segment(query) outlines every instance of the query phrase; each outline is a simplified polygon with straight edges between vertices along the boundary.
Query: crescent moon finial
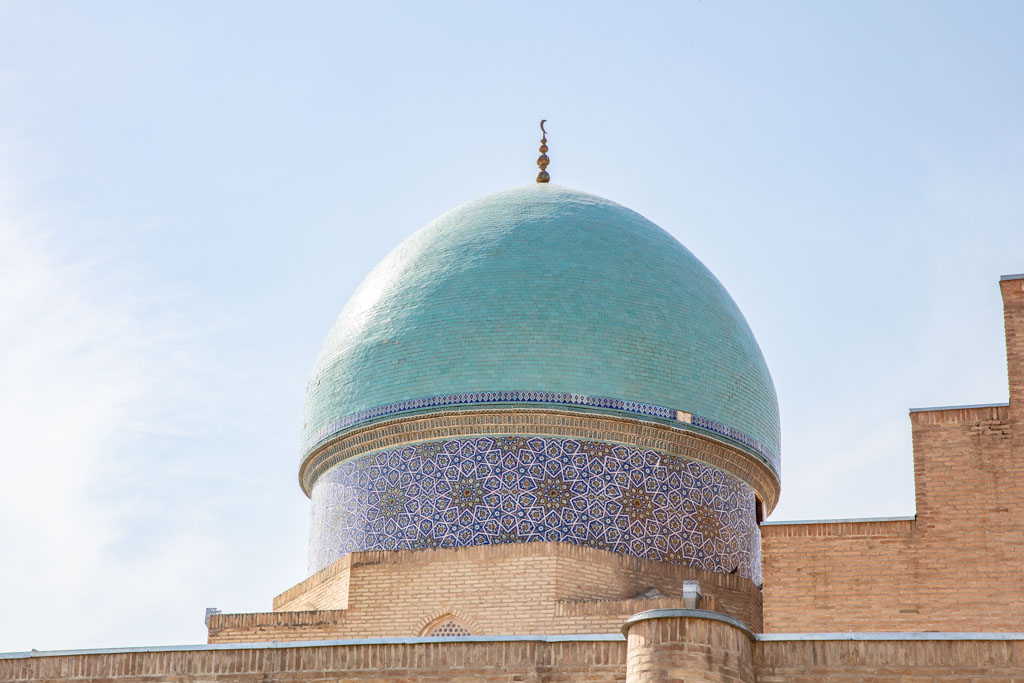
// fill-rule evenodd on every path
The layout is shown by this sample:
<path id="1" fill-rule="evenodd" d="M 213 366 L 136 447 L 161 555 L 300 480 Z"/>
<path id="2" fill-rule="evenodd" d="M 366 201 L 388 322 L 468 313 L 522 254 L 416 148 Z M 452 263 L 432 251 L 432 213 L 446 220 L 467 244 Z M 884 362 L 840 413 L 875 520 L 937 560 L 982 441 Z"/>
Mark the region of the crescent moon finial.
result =
<path id="1" fill-rule="evenodd" d="M 539 149 L 540 155 L 537 160 L 537 164 L 540 169 L 536 179 L 536 183 L 549 183 L 550 177 L 546 169 L 550 162 L 549 158 L 546 154 L 548 150 L 546 136 L 546 132 L 544 125 L 547 120 L 545 119 L 540 121 L 540 127 L 542 131 L 542 137 Z"/>

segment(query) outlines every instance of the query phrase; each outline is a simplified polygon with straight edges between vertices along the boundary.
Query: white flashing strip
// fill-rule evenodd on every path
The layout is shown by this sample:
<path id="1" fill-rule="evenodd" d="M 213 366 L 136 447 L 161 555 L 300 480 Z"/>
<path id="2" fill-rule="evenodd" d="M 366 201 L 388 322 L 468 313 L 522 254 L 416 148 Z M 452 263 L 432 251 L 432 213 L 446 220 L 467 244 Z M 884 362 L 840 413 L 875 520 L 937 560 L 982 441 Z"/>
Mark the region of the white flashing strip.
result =
<path id="1" fill-rule="evenodd" d="M 1024 273 L 1020 273 L 1018 274 L 1009 274 L 1000 276 L 1000 281 L 1017 280 L 1024 279 Z"/>
<path id="2" fill-rule="evenodd" d="M 304 641 L 277 641 L 257 643 L 235 643 L 113 648 L 12 652 L 0 653 L 0 659 L 20 659 L 46 657 L 169 652 L 248 650 L 367 645 L 445 643 L 530 642 L 558 643 L 563 642 L 622 642 L 626 640 L 622 634 L 575 634 L 563 635 L 489 636 L 382 638 Z M 849 632 L 845 633 L 789 633 L 753 634 L 758 642 L 810 641 L 1024 641 L 1024 632 Z"/>
<path id="3" fill-rule="evenodd" d="M 1024 632 L 909 632 L 848 632 L 844 633 L 802 633 L 760 634 L 755 635 L 757 641 L 773 642 L 778 641 L 1024 641 Z"/>
<path id="4" fill-rule="evenodd" d="M 870 523 L 881 522 L 904 521 L 912 521 L 916 519 L 916 516 L 898 516 L 896 517 L 860 518 L 830 519 L 806 520 L 794 520 L 772 521 L 762 522 L 761 526 L 788 525 L 834 524 L 839 523 Z"/>
<path id="5" fill-rule="evenodd" d="M 954 410 L 982 408 L 988 408 L 1009 407 L 1009 402 L 1002 403 L 974 404 L 943 406 L 916 408 L 910 408 L 908 412 L 912 413 Z"/>
<path id="6" fill-rule="evenodd" d="M 113 654 L 236 650 L 274 649 L 368 645 L 452 643 L 529 642 L 559 643 L 564 642 L 598 642 L 625 641 L 623 634 L 606 634 L 534 635 L 409 637 L 403 638 L 377 638 L 303 641 L 279 641 L 248 643 L 232 643 L 112 648 L 14 652 L 0 653 L 0 659 L 20 659 L 24 658 Z"/>

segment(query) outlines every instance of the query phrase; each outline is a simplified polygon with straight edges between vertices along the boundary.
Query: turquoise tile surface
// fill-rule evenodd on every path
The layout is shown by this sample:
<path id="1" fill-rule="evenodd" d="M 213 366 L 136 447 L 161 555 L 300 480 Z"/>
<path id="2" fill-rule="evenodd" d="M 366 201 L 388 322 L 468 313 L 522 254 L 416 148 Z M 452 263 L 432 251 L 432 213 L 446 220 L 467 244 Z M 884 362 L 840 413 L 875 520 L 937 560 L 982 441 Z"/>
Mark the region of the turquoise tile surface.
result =
<path id="1" fill-rule="evenodd" d="M 405 240 L 372 271 L 343 309 L 326 340 L 309 383 L 304 410 L 303 444 L 321 440 L 339 418 L 399 401 L 464 392 L 523 391 L 569 392 L 665 406 L 710 418 L 765 444 L 778 471 L 779 425 L 776 393 L 761 351 L 741 312 L 713 274 L 671 235 L 633 211 L 605 199 L 556 185 L 535 184 L 479 198 L 441 216 Z"/>

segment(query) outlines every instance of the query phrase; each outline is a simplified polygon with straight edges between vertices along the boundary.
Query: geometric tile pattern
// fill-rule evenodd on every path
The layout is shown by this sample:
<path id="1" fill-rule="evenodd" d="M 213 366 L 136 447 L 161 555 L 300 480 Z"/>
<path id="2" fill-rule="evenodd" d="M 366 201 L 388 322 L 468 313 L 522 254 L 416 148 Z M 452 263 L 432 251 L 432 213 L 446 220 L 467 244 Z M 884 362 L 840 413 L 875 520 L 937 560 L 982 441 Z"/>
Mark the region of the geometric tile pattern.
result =
<path id="1" fill-rule="evenodd" d="M 471 632 L 462 625 L 452 620 L 448 620 L 436 627 L 427 635 L 433 637 L 471 636 Z"/>
<path id="2" fill-rule="evenodd" d="M 687 423 L 729 438 L 753 450 L 769 461 L 773 468 L 778 472 L 779 464 L 778 455 L 763 443 L 739 430 L 712 419 L 666 407 L 614 398 L 593 396 L 575 393 L 534 391 L 487 391 L 434 396 L 402 401 L 367 409 L 334 419 L 316 432 L 301 445 L 302 456 L 306 456 L 311 448 L 324 439 L 359 423 L 401 413 L 445 406 L 498 403 L 529 403 L 575 405 L 610 409 L 642 415 L 674 420 L 682 415 Z"/>
<path id="3" fill-rule="evenodd" d="M 755 494 L 749 486 L 732 476 L 707 465 L 654 451 L 596 441 L 564 438 L 508 436 L 464 438 L 422 443 L 369 454 L 337 465 L 319 479 L 313 489 L 309 559 L 310 571 L 317 571 L 351 551 L 454 547 L 539 541 L 567 542 L 726 573 L 736 572 L 761 583 L 760 533 L 755 518 Z"/>

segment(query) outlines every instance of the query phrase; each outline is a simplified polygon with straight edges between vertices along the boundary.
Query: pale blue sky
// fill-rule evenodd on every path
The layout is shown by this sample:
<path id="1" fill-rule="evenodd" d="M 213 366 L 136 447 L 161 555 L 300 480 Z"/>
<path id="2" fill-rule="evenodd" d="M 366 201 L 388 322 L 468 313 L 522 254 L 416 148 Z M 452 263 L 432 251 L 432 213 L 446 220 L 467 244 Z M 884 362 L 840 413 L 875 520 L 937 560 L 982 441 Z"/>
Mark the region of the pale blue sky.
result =
<path id="1" fill-rule="evenodd" d="M 0 650 L 202 642 L 204 606 L 233 611 L 268 611 L 272 596 L 304 578 L 308 504 L 297 484 L 299 417 L 307 375 L 335 315 L 372 265 L 419 226 L 455 205 L 486 193 L 533 181 L 539 118 L 549 118 L 552 180 L 624 203 L 672 232 L 714 271 L 736 299 L 760 341 L 780 394 L 784 497 L 773 519 L 906 515 L 914 512 L 908 407 L 1007 400 L 998 275 L 1024 271 L 1023 5 L 1019 3 L 480 3 L 0 2 L 0 455 L 5 470 L 0 482 Z"/>

